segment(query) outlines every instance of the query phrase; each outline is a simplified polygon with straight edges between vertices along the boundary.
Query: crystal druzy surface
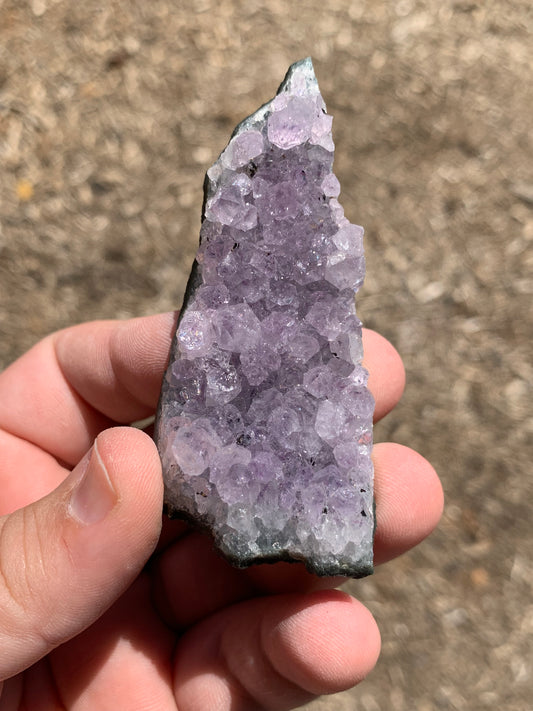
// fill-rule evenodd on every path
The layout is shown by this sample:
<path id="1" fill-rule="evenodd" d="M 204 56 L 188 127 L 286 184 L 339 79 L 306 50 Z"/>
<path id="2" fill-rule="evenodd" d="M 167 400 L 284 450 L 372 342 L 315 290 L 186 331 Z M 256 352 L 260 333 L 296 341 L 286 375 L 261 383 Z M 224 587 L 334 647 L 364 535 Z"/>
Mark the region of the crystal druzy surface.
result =
<path id="1" fill-rule="evenodd" d="M 360 577 L 372 572 L 374 524 L 371 451 L 373 399 L 366 386 L 368 374 L 362 366 L 361 324 L 356 315 L 354 296 L 364 278 L 363 228 L 348 222 L 337 199 L 341 186 L 332 171 L 333 151 L 330 116 L 326 114 L 310 58 L 292 65 L 275 98 L 239 125 L 217 162 L 208 170 L 200 242 L 163 385 L 156 425 L 156 439 L 163 464 L 167 511 L 209 529 L 219 550 L 239 567 L 262 561 L 301 560 L 316 574 Z"/>

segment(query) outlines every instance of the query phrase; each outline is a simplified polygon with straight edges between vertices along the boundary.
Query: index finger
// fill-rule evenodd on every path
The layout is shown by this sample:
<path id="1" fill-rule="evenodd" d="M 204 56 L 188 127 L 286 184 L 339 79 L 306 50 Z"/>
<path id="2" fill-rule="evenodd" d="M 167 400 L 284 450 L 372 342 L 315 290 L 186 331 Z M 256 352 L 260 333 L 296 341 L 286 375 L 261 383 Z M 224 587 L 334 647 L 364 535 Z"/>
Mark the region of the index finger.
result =
<path id="1" fill-rule="evenodd" d="M 122 321 L 88 322 L 54 333 L 42 340 L 0 374 L 0 429 L 26 443 L 30 443 L 70 466 L 76 464 L 90 447 L 99 432 L 118 423 L 127 424 L 150 416 L 155 409 L 177 317 L 171 313 Z"/>

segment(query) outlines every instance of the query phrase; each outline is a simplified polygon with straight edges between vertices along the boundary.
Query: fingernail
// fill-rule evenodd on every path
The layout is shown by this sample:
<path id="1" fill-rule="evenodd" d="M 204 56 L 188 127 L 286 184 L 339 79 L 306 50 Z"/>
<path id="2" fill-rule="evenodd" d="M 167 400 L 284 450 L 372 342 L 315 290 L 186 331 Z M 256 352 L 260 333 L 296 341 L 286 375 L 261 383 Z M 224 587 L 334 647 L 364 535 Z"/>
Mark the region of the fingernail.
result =
<path id="1" fill-rule="evenodd" d="M 71 494 L 69 509 L 71 515 L 83 524 L 88 525 L 96 524 L 104 519 L 115 506 L 117 499 L 116 493 L 113 487 L 104 464 L 98 451 L 97 440 L 95 440 L 92 450 L 86 456 L 79 466 L 82 470 L 78 481 Z"/>

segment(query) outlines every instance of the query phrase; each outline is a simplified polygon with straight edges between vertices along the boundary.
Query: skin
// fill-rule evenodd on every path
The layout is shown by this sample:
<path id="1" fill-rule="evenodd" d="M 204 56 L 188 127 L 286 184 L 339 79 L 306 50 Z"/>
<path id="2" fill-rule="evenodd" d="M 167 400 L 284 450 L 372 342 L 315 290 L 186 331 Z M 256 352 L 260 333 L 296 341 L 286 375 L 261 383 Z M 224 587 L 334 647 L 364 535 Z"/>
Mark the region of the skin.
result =
<path id="1" fill-rule="evenodd" d="M 159 458 L 149 435 L 125 425 L 153 414 L 176 320 L 175 313 L 132 320 L 86 323 L 47 337 L 0 374 L 0 681 L 0 711 L 113 710 L 246 711 L 291 709 L 319 695 L 341 691 L 359 682 L 374 666 L 381 647 L 378 629 L 368 609 L 347 594 L 335 589 L 343 580 L 313 577 L 299 564 L 262 565 L 241 571 L 231 567 L 213 551 L 209 539 L 180 522 L 161 521 L 163 491 Z M 376 562 L 381 563 L 403 553 L 427 536 L 437 523 L 442 510 L 442 488 L 430 463 L 408 448 L 388 443 L 374 446 L 377 509 Z M 404 369 L 394 348 L 376 332 L 364 332 L 365 360 L 379 420 L 397 404 L 404 386 Z"/>

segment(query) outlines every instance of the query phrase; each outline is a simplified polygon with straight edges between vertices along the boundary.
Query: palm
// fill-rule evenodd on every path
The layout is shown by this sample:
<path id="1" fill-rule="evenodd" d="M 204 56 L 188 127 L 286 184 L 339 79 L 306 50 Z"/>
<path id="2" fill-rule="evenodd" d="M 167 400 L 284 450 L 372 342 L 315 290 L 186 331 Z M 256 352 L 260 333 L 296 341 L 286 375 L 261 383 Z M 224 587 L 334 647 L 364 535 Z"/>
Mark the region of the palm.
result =
<path id="1" fill-rule="evenodd" d="M 354 684 L 373 666 L 380 640 L 370 614 L 358 603 L 330 589 L 341 581 L 314 578 L 299 565 L 260 566 L 244 571 L 235 570 L 214 552 L 209 539 L 177 522 L 166 522 L 155 552 L 140 573 L 131 578 L 131 566 L 118 573 L 114 601 L 95 602 L 108 610 L 88 625 L 70 626 L 70 640 L 57 646 L 52 638 L 49 654 L 18 676 L 11 693 L 20 703 L 8 708 L 57 709 L 178 709 L 182 711 L 296 707 L 318 693 L 328 693 Z M 166 316 L 120 324 L 87 324 L 47 339 L 3 374 L 0 383 L 0 403 L 16 397 L 17 409 L 0 406 L 0 445 L 5 455 L 0 464 L 3 514 L 26 505 L 54 490 L 83 455 L 98 432 L 116 424 L 134 421 L 153 413 L 173 323 Z M 375 452 L 378 510 L 377 563 L 404 551 L 428 533 L 440 515 L 440 490 L 427 463 L 410 450 L 392 445 L 377 445 Z M 379 336 L 366 333 L 366 351 L 378 418 L 394 407 L 402 391 L 403 379 L 400 361 Z M 48 417 L 37 422 L 31 415 L 49 403 Z M 323 614 L 329 614 L 330 635 L 324 635 Z M 396 504 L 407 495 L 411 498 L 411 509 Z M 354 648 L 354 635 L 365 642 Z M 159 467 L 152 447 L 153 467 Z M 67 422 L 68 432 L 57 426 Z"/>

